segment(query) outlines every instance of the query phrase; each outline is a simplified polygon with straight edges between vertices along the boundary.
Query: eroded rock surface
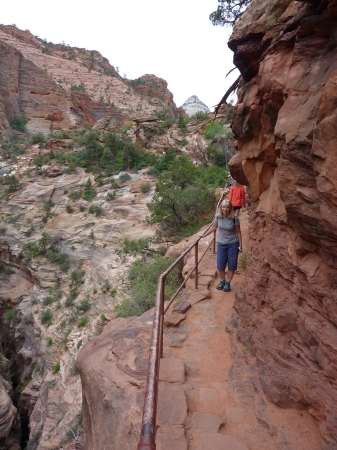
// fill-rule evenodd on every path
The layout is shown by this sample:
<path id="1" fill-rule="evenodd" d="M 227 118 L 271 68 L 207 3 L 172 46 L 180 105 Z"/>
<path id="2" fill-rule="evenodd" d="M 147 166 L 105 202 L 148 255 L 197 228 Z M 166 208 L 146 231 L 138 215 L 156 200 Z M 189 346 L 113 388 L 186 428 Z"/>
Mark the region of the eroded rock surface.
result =
<path id="1" fill-rule="evenodd" d="M 53 130 L 69 129 L 94 125 L 100 118 L 107 117 L 114 121 L 115 127 L 130 124 L 130 118 L 148 116 L 155 110 L 168 109 L 172 115 L 177 115 L 172 93 L 168 90 L 166 81 L 153 75 L 145 75 L 131 82 L 125 81 L 99 52 L 69 47 L 65 45 L 49 43 L 33 36 L 28 30 L 22 31 L 13 26 L 0 25 L 0 32 L 0 132 L 5 134 L 9 127 L 9 121 L 17 117 L 22 117 L 28 121 L 26 127 L 29 132 L 41 131 L 48 134 L 52 126 Z M 104 91 L 98 88 L 104 86 Z"/>
<path id="2" fill-rule="evenodd" d="M 82 386 L 84 422 L 84 435 L 86 448 L 93 450 L 100 450 L 104 448 L 119 449 L 122 442 L 125 449 L 137 448 L 142 419 L 148 362 L 148 353 L 152 329 L 153 309 L 138 318 L 118 319 L 110 323 L 104 330 L 102 334 L 83 347 L 76 361 L 76 365 L 81 374 Z"/>
<path id="3" fill-rule="evenodd" d="M 236 338 L 248 345 L 256 358 L 263 389 L 270 399 L 279 406 L 305 408 L 318 420 L 323 437 L 335 447 L 337 443 L 337 368 L 336 363 L 337 327 L 337 174 L 336 170 L 337 60 L 336 42 L 337 22 L 336 2 L 253 1 L 234 30 L 228 45 L 234 52 L 234 61 L 242 72 L 243 83 L 239 91 L 232 128 L 237 140 L 239 154 L 231 166 L 234 177 L 246 177 L 249 183 L 251 224 L 247 279 L 242 288 L 237 292 L 235 305 L 236 313 L 232 320 Z"/>

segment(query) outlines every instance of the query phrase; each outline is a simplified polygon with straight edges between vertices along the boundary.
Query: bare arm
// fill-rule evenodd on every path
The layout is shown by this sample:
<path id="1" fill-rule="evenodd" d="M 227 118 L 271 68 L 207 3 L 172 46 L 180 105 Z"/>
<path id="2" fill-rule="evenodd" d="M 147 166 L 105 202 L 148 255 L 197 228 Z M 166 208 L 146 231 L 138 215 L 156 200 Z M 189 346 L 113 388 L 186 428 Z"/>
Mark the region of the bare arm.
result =
<path id="1" fill-rule="evenodd" d="M 240 226 L 241 225 L 237 225 L 235 226 L 236 230 L 239 240 L 240 248 L 239 246 L 240 252 L 241 254 L 242 252 L 242 236 Z"/>
<path id="2" fill-rule="evenodd" d="M 213 223 L 209 230 L 204 234 L 203 235 L 199 235 L 200 238 L 203 238 L 214 232 L 217 229 L 218 225 L 218 220 L 216 219 L 214 219 Z"/>

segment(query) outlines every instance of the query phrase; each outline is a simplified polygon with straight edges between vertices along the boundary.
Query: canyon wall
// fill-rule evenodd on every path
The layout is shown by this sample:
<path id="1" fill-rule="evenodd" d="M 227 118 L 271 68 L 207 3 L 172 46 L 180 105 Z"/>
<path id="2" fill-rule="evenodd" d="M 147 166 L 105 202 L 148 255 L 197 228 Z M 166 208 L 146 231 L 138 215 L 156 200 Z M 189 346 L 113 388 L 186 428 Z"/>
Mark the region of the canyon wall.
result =
<path id="1" fill-rule="evenodd" d="M 89 51 L 82 48 L 74 48 L 64 44 L 53 44 L 32 35 L 28 30 L 22 31 L 13 26 L 0 25 L 0 135 L 8 133 L 10 120 L 21 117 L 28 121 L 26 127 L 28 132 L 33 133 L 40 131 L 48 134 L 50 130 L 73 129 L 94 125 L 101 117 L 112 117 L 120 125 L 128 125 L 131 118 L 140 118 L 149 116 L 156 110 L 167 109 L 175 118 L 176 108 L 172 93 L 168 90 L 166 81 L 153 75 L 145 75 L 135 80 L 127 80 L 121 77 L 109 61 L 96 51 Z"/>
<path id="2" fill-rule="evenodd" d="M 242 76 L 232 127 L 235 136 L 238 153 L 230 164 L 232 175 L 244 184 L 249 184 L 250 208 L 250 249 L 247 266 L 248 270 L 244 286 L 236 293 L 235 311 L 231 322 L 232 336 L 250 346 L 257 365 L 263 390 L 273 402 L 282 407 L 308 408 L 319 424 L 321 432 L 332 448 L 337 448 L 337 364 L 336 360 L 337 338 L 337 111 L 337 1 L 292 2 L 288 0 L 253 0 L 234 29 L 228 44 L 234 53 L 234 61 Z"/>

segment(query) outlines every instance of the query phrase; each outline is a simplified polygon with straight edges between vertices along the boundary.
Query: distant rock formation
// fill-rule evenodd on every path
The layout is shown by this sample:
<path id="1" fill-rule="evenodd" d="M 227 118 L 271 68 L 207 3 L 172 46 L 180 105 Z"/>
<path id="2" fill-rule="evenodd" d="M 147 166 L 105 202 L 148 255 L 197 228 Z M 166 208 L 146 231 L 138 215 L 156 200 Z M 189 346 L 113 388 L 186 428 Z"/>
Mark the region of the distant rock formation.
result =
<path id="1" fill-rule="evenodd" d="M 26 128 L 29 133 L 42 132 L 49 135 L 50 130 L 75 129 L 94 125 L 101 118 L 112 117 L 118 126 L 129 125 L 131 119 L 148 117 L 156 110 L 168 109 L 171 115 L 176 117 L 176 108 L 172 93 L 168 90 L 166 81 L 153 75 L 146 75 L 134 80 L 123 79 L 109 62 L 98 52 L 44 41 L 32 35 L 28 30 L 22 31 L 13 26 L 0 25 L 0 135 L 9 135 L 11 120 L 20 117 L 27 120 Z"/>
<path id="2" fill-rule="evenodd" d="M 199 112 L 208 113 L 210 112 L 209 107 L 208 109 L 207 105 L 200 101 L 198 97 L 195 95 L 193 95 L 187 99 L 181 107 L 183 108 L 186 114 L 190 117 Z"/>

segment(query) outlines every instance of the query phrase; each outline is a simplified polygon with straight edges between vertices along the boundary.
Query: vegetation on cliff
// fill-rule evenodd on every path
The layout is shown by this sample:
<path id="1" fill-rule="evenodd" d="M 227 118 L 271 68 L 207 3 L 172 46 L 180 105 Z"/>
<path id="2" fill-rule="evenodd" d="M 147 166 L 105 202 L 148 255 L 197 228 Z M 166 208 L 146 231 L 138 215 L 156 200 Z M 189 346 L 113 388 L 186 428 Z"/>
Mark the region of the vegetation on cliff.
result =
<path id="1" fill-rule="evenodd" d="M 236 23 L 242 14 L 245 9 L 252 0 L 218 0 L 219 4 L 217 10 L 211 13 L 209 17 L 213 24 L 213 25 L 232 26 Z"/>

